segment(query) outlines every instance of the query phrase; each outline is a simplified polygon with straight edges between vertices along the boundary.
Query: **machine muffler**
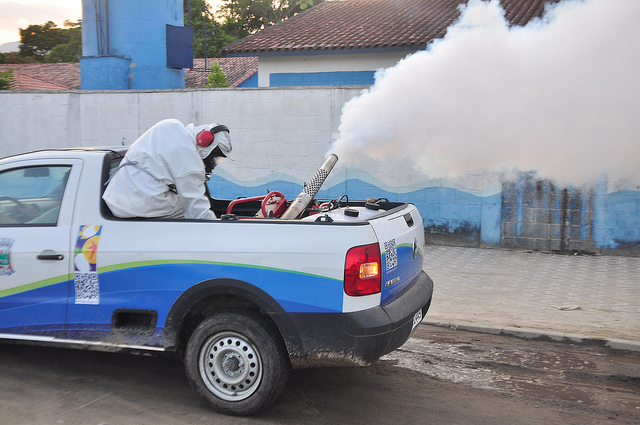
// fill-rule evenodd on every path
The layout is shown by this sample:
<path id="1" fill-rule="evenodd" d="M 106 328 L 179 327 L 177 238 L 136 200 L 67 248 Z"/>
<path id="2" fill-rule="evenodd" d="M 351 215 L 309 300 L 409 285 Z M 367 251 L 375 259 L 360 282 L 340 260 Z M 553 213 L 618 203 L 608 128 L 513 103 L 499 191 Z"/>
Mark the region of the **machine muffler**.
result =
<path id="1" fill-rule="evenodd" d="M 312 201 L 336 163 L 338 159 L 337 155 L 331 154 L 317 171 L 310 181 L 306 183 L 301 193 L 293 200 L 288 208 L 281 217 L 283 219 L 296 219 L 303 213 L 308 205 Z"/>

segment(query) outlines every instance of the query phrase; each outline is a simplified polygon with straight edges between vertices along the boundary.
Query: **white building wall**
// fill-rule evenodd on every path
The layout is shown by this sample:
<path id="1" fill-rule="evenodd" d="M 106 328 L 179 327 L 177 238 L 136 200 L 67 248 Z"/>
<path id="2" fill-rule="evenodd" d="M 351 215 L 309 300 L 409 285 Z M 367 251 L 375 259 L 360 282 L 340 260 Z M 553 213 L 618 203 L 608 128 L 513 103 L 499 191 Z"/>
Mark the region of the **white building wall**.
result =
<path id="1" fill-rule="evenodd" d="M 393 52 L 389 53 L 365 54 L 345 54 L 278 56 L 263 56 L 258 58 L 258 83 L 259 87 L 270 87 L 270 75 L 274 73 L 300 73 L 323 72 L 350 71 L 375 71 L 381 68 L 387 68 L 396 65 L 398 61 L 405 57 L 409 53 L 405 52 Z"/>

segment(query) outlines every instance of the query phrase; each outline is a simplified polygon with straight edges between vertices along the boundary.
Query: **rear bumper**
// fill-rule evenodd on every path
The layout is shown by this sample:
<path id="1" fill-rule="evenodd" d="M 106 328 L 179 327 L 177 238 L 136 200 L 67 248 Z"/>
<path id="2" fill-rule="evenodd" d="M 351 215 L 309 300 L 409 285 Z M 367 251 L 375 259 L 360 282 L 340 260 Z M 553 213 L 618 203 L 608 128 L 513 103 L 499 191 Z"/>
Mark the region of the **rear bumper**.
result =
<path id="1" fill-rule="evenodd" d="M 423 318 L 430 307 L 433 290 L 433 281 L 423 270 L 402 296 L 387 305 L 350 313 L 301 313 L 289 315 L 297 335 L 285 336 L 293 367 L 303 367 L 352 364 L 363 365 L 373 363 L 380 357 L 396 349 L 405 343 L 414 329 L 413 322 L 416 314 L 420 309 Z"/>

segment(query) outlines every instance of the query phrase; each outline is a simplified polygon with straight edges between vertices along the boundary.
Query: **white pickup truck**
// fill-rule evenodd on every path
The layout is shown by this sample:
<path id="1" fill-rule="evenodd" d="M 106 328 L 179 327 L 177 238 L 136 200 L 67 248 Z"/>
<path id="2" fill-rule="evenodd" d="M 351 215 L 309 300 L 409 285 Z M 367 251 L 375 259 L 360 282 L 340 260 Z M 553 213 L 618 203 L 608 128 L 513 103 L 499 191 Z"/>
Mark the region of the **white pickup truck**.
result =
<path id="1" fill-rule="evenodd" d="M 191 387 L 216 410 L 235 415 L 255 414 L 275 401 L 287 383 L 290 368 L 324 365 L 369 364 L 405 343 L 430 306 L 434 283 L 422 269 L 424 236 L 422 219 L 415 205 L 371 199 L 367 201 L 317 200 L 314 196 L 333 165 L 328 160 L 294 201 L 287 201 L 280 192 L 232 201 L 210 199 L 218 220 L 115 219 L 101 198 L 109 174 L 117 168 L 127 149 L 84 148 L 39 151 L 0 159 L 0 339 L 90 349 L 171 351 L 182 357 Z"/>

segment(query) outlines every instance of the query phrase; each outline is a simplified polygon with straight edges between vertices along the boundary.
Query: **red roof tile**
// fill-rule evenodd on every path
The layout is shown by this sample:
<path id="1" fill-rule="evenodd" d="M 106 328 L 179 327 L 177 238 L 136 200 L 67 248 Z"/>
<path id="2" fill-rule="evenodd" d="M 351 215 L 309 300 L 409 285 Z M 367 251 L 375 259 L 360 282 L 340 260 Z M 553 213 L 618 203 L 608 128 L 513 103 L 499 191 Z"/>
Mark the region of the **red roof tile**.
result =
<path id="1" fill-rule="evenodd" d="M 459 5 L 466 4 L 467 0 L 328 0 L 289 19 L 229 45 L 224 48 L 224 53 L 243 55 L 277 51 L 281 52 L 292 51 L 388 48 L 423 48 L 431 41 L 444 36 L 448 27 L 460 16 Z M 543 15 L 545 0 L 501 0 L 507 20 L 513 25 L 524 25 L 533 18 Z M 560 0 L 549 0 L 554 3 Z"/>
<path id="2" fill-rule="evenodd" d="M 185 88 L 202 88 L 205 83 L 213 65 L 217 60 L 225 74 L 229 87 L 236 87 L 257 72 L 258 68 L 258 57 L 235 57 L 231 58 L 209 58 L 206 62 L 207 69 L 205 70 L 205 59 L 194 59 L 194 69 L 185 69 Z"/>
<path id="3" fill-rule="evenodd" d="M 0 65 L 0 71 L 5 71 L 13 67 L 14 81 L 17 86 L 14 90 L 69 90 L 80 89 L 80 69 L 78 63 L 53 63 L 39 64 L 4 64 Z"/>
<path id="4" fill-rule="evenodd" d="M 65 90 L 71 90 L 71 88 L 67 86 L 61 85 L 18 71 L 13 71 L 13 79 L 10 85 L 12 90 L 58 90 L 56 91 Z"/>

